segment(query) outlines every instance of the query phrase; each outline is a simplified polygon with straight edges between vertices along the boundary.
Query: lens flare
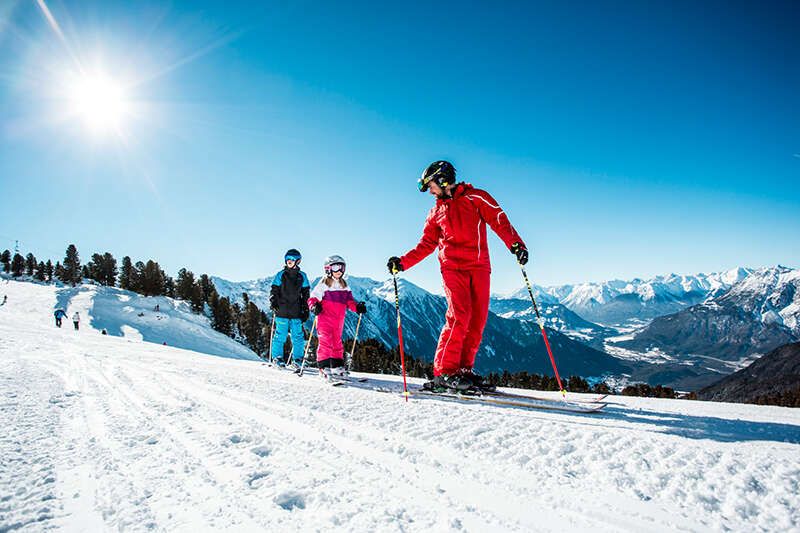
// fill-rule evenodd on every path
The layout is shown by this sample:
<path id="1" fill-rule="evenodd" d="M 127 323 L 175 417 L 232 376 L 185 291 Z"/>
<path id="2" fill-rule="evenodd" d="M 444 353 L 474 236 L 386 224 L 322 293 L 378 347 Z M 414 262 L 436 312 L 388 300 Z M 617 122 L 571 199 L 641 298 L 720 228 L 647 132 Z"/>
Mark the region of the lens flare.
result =
<path id="1" fill-rule="evenodd" d="M 69 99 L 73 113 L 82 119 L 87 127 L 94 132 L 101 132 L 111 130 L 118 130 L 122 127 L 124 119 L 129 114 L 129 103 L 122 85 L 108 75 L 100 73 L 96 74 L 83 74 L 75 78 L 69 86 Z"/>

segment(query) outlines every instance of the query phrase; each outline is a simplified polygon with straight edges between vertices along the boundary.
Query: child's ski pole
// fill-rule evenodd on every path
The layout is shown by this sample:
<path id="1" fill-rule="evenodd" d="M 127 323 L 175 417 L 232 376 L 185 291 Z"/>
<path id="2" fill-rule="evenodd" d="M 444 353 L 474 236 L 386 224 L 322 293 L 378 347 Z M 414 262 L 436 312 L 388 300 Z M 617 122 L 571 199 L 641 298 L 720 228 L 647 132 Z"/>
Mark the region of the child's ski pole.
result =
<path id="1" fill-rule="evenodd" d="M 317 323 L 318 318 L 319 317 L 315 316 L 312 326 L 311 333 L 310 331 L 309 338 L 305 347 L 304 354 L 301 366 L 298 375 L 302 377 L 304 370 L 311 342 Z"/>
<path id="2" fill-rule="evenodd" d="M 353 340 L 351 351 L 348 357 L 345 362 L 345 369 L 348 373 L 351 366 L 354 353 L 358 336 L 358 333 L 363 314 L 359 312 L 358 319 Z"/>
<path id="3" fill-rule="evenodd" d="M 267 360 L 271 362 L 272 360 L 272 345 L 274 336 L 275 320 L 275 315 L 273 311 L 272 321 L 270 331 L 269 351 L 268 353 Z"/>

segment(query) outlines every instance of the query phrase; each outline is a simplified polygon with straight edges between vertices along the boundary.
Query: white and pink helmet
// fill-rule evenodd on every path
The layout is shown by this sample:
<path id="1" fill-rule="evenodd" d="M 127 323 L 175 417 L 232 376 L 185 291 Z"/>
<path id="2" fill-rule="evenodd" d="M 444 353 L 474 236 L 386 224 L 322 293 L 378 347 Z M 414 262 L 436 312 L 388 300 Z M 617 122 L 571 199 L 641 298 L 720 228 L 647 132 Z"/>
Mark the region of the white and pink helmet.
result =
<path id="1" fill-rule="evenodd" d="M 324 266 L 324 270 L 327 276 L 332 276 L 333 272 L 341 271 L 343 275 L 346 268 L 346 262 L 341 256 L 337 255 L 331 255 L 325 259 Z"/>

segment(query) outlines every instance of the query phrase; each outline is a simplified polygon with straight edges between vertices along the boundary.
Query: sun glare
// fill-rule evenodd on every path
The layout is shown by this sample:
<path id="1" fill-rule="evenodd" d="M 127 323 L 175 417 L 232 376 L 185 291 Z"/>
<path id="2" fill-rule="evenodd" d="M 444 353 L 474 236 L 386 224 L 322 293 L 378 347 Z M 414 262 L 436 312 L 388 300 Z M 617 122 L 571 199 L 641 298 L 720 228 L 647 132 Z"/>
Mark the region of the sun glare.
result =
<path id="1" fill-rule="evenodd" d="M 121 129 L 124 118 L 129 113 L 129 103 L 121 84 L 105 74 L 92 74 L 88 75 L 81 75 L 72 82 L 69 92 L 69 98 L 73 113 L 82 119 L 88 128 L 95 132 L 101 132 Z"/>

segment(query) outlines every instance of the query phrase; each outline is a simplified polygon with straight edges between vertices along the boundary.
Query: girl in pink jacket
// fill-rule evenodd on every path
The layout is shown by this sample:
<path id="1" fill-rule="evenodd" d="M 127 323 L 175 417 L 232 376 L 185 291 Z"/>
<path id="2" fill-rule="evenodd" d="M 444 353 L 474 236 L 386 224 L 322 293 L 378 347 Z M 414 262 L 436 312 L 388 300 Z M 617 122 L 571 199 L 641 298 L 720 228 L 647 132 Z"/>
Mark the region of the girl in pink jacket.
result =
<path id="1" fill-rule="evenodd" d="M 318 348 L 317 353 L 317 361 L 320 372 L 326 378 L 336 377 L 344 374 L 344 349 L 342 341 L 342 335 L 346 311 L 348 310 L 361 314 L 366 312 L 366 306 L 364 302 L 356 302 L 343 277 L 346 265 L 344 259 L 336 254 L 327 258 L 324 265 L 325 275 L 311 292 L 308 302 L 309 309 L 317 315 Z"/>

